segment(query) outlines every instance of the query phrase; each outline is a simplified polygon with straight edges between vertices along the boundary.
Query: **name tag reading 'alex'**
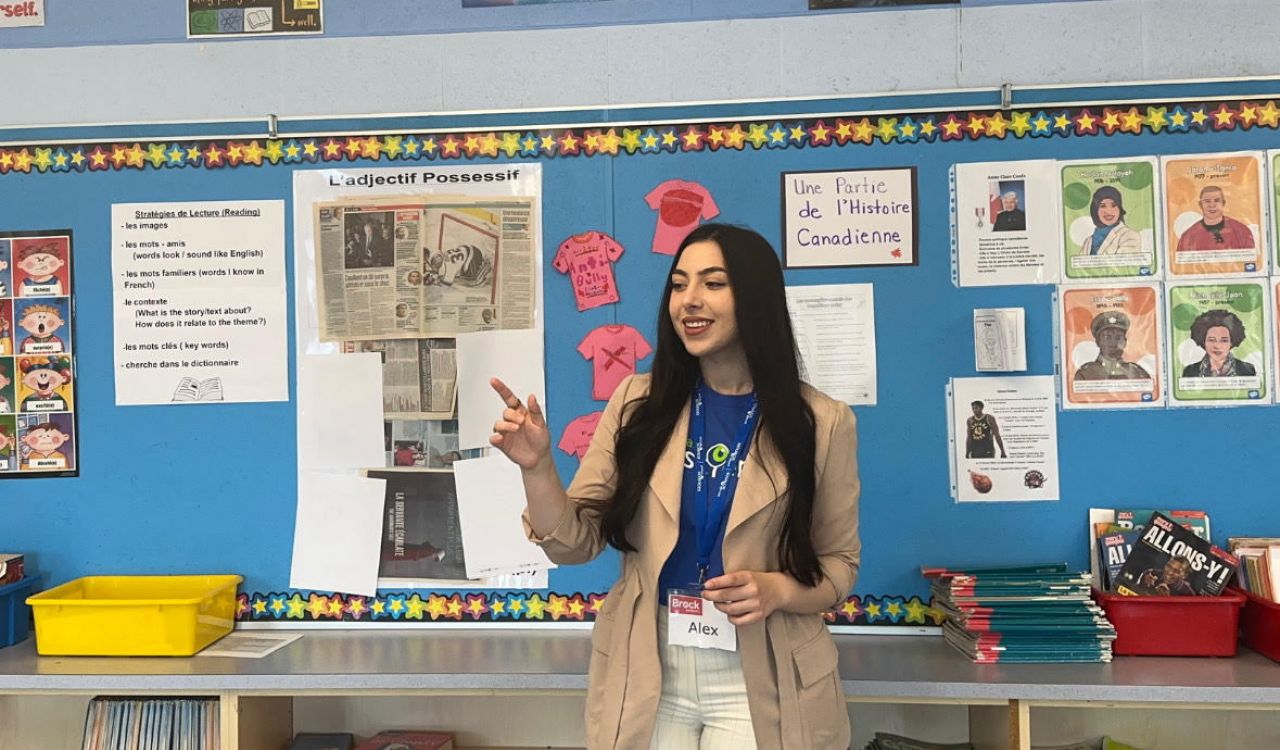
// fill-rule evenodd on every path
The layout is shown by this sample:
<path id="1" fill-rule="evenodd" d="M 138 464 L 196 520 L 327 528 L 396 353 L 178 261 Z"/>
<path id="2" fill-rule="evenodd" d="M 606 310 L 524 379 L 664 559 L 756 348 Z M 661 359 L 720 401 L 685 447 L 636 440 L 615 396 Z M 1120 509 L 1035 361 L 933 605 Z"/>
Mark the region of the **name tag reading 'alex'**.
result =
<path id="1" fill-rule="evenodd" d="M 668 644 L 700 648 L 712 648 L 736 652 L 736 628 L 729 622 L 728 615 L 717 609 L 711 601 L 704 599 L 697 590 L 673 589 L 668 592 Z"/>

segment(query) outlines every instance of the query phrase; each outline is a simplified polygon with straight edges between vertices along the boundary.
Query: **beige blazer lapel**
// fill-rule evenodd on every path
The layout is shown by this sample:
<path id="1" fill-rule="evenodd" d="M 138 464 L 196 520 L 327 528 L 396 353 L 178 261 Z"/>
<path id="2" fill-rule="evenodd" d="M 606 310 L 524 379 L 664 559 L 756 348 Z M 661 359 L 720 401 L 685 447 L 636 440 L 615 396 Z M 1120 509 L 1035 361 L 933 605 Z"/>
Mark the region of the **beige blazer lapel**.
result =
<path id="1" fill-rule="evenodd" d="M 730 533 L 749 518 L 775 501 L 787 487 L 785 468 L 770 444 L 766 447 L 768 440 L 758 432 L 749 451 L 736 487 L 725 534 L 727 538 Z"/>
<path id="2" fill-rule="evenodd" d="M 678 526 L 680 510 L 686 445 L 690 418 L 690 407 L 687 402 L 655 467 L 649 482 L 650 489 L 657 497 L 662 506 Z"/>

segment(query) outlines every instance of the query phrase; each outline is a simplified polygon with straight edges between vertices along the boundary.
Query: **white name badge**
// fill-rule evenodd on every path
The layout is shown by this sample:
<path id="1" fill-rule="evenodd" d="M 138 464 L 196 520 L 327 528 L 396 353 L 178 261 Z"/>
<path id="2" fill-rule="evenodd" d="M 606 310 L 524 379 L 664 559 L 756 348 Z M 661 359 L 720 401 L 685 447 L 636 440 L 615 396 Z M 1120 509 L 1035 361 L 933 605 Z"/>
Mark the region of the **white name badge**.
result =
<path id="1" fill-rule="evenodd" d="M 717 609 L 711 601 L 704 599 L 698 591 L 687 589 L 671 589 L 668 593 L 668 644 L 700 648 L 712 648 L 736 652 L 736 628 L 729 622 L 728 615 Z"/>

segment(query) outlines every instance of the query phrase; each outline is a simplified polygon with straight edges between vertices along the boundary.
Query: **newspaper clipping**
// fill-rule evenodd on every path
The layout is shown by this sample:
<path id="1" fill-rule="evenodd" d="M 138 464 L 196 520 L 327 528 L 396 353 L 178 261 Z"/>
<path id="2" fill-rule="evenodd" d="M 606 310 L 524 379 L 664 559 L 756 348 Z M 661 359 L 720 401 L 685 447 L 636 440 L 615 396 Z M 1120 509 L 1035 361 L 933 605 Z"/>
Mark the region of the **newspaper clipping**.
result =
<path id="1" fill-rule="evenodd" d="M 320 339 L 326 341 L 418 338 L 479 331 L 533 328 L 536 296 L 534 197 L 492 198 L 449 196 L 415 196 L 402 198 L 353 200 L 318 203 L 315 208 Z"/>

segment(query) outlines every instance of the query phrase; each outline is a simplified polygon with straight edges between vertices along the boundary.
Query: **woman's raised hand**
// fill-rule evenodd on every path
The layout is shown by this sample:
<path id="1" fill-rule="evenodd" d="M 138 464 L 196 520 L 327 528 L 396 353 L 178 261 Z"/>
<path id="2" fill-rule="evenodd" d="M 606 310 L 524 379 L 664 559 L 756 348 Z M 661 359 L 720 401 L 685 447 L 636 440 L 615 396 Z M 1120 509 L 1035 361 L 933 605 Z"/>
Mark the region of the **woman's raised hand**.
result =
<path id="1" fill-rule="evenodd" d="M 530 470 L 538 466 L 541 461 L 550 461 L 550 437 L 543 413 L 534 395 L 530 395 L 526 406 L 499 378 L 491 378 L 490 384 L 505 405 L 501 419 L 494 423 L 494 433 L 490 438 L 490 443 L 523 469 Z"/>

